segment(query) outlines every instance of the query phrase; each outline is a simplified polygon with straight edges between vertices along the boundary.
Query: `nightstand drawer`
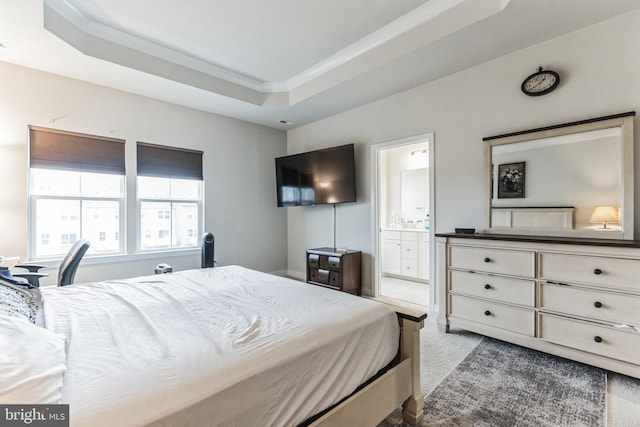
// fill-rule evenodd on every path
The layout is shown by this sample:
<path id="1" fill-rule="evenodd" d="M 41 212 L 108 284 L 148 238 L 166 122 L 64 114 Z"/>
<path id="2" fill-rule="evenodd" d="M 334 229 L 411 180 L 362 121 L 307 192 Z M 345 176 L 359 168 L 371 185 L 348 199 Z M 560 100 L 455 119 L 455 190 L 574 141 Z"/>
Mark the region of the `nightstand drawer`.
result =
<path id="1" fill-rule="evenodd" d="M 640 284 L 638 279 L 640 275 L 640 260 L 567 254 L 540 253 L 540 277 L 547 280 L 565 283 L 578 283 L 591 284 L 635 291 L 640 291 Z"/>
<path id="2" fill-rule="evenodd" d="M 329 285 L 333 286 L 337 288 L 340 288 L 342 284 L 340 279 L 340 275 L 339 272 L 331 271 L 330 270 L 329 277 Z"/>
<path id="3" fill-rule="evenodd" d="M 539 324 L 540 338 L 553 343 L 604 356 L 640 365 L 640 354 L 638 350 L 640 346 L 640 334 L 610 327 L 572 319 L 544 314 L 540 314 Z"/>
<path id="4" fill-rule="evenodd" d="M 338 271 L 340 270 L 341 258 L 339 257 L 334 257 L 330 256 L 329 258 L 328 256 L 328 265 L 329 269 L 333 270 Z"/>
<path id="5" fill-rule="evenodd" d="M 309 281 L 325 284 L 329 284 L 330 280 L 330 273 L 328 270 L 320 269 L 316 269 L 310 268 L 309 271 Z"/>
<path id="6" fill-rule="evenodd" d="M 640 326 L 640 297 L 638 296 L 589 289 L 580 287 L 558 285 L 545 283 L 540 286 L 540 309 L 575 315 L 592 319 L 637 326 Z"/>
<path id="7" fill-rule="evenodd" d="M 485 298 L 503 302 L 534 307 L 535 301 L 535 282 L 531 280 L 521 280 L 497 276 L 493 276 L 480 273 L 474 273 L 458 271 L 450 271 L 450 291 L 456 293 Z"/>
<path id="8" fill-rule="evenodd" d="M 450 315 L 456 317 L 499 328 L 530 336 L 534 336 L 534 326 L 535 312 L 531 310 L 484 300 L 457 295 L 450 295 Z"/>
<path id="9" fill-rule="evenodd" d="M 503 250 L 499 249 L 476 247 L 450 246 L 450 267 L 454 268 L 493 273 L 526 277 L 533 278 L 535 273 L 535 256 L 533 252 L 525 251 Z"/>
<path id="10" fill-rule="evenodd" d="M 308 266 L 310 267 L 319 268 L 320 264 L 319 263 L 320 255 L 316 254 L 308 254 Z"/>

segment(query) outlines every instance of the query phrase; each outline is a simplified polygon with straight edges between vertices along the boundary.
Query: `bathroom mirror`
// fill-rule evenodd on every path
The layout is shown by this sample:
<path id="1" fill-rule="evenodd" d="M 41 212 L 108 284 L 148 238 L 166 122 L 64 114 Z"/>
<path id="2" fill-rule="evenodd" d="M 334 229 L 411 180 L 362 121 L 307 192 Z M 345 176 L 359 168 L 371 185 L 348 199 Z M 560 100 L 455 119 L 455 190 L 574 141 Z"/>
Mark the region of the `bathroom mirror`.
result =
<path id="1" fill-rule="evenodd" d="M 633 181 L 633 119 L 635 112 L 615 115 L 483 138 L 485 142 L 487 203 L 485 215 L 485 232 L 492 233 L 597 238 L 606 239 L 633 239 L 634 202 Z"/>
<path id="2" fill-rule="evenodd" d="M 428 168 L 420 168 L 401 171 L 401 193 L 402 213 L 406 216 L 408 220 L 415 222 L 424 220 L 426 216 L 426 212 L 428 207 L 429 197 L 428 189 L 429 187 L 429 179 Z"/>

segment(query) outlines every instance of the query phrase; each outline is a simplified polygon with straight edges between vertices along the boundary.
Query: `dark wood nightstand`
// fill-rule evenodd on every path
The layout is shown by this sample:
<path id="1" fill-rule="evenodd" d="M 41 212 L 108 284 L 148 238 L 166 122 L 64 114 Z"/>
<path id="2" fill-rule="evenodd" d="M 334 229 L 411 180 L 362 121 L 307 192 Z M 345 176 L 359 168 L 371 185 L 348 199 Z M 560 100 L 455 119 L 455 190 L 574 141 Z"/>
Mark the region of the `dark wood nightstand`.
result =
<path id="1" fill-rule="evenodd" d="M 316 248 L 307 250 L 307 282 L 313 284 L 358 295 L 360 295 L 361 287 L 361 265 L 362 255 L 361 251 L 338 251 L 333 248 Z"/>

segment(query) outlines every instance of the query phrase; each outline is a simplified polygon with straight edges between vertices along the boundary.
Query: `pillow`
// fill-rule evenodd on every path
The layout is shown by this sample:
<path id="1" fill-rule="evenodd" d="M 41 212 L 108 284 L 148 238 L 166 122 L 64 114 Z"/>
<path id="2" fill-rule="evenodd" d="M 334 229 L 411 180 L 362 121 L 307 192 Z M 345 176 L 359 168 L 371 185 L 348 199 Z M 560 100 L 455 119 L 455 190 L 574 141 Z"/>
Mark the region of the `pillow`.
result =
<path id="1" fill-rule="evenodd" d="M 0 404 L 51 404 L 60 402 L 63 383 L 63 377 L 66 367 L 65 339 L 48 330 L 37 326 L 22 317 L 14 317 L 0 312 L 0 370 Z"/>
<path id="2" fill-rule="evenodd" d="M 27 319 L 32 323 L 35 323 L 38 311 L 42 301 L 40 290 L 36 288 L 30 289 L 26 286 L 22 286 L 10 283 L 4 280 L 0 279 L 0 314 L 6 314 L 13 317 L 23 317 Z"/>

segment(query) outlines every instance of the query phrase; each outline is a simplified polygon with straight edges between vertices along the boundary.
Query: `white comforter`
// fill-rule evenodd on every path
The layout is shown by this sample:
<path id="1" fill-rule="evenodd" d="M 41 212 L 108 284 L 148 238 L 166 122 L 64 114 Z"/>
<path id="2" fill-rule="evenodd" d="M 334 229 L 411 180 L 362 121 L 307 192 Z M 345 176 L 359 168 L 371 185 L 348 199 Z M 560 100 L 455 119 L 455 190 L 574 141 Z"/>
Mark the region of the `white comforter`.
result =
<path id="1" fill-rule="evenodd" d="M 235 266 L 230 266 L 143 277 L 124 281 L 111 281 L 43 290 L 46 328 L 67 338 L 67 363 L 61 402 L 70 404 L 71 426 L 127 426 L 144 425 L 207 399 L 208 426 L 292 426 L 338 401 L 392 360 L 397 350 L 399 334 L 395 313 L 384 305 L 354 296 Z"/>

